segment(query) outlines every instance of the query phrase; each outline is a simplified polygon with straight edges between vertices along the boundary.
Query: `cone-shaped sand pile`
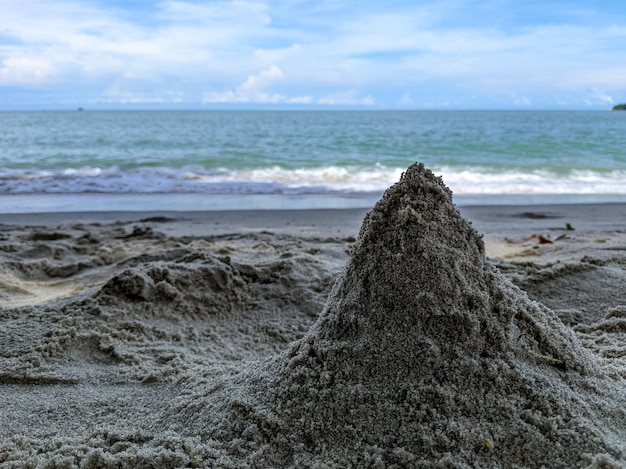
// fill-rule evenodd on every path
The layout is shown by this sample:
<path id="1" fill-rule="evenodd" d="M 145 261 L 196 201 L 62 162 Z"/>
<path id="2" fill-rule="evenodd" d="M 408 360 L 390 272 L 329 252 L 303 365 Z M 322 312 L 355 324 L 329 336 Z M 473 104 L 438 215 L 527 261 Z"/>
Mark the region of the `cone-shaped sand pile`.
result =
<path id="1" fill-rule="evenodd" d="M 307 467 L 337 464 L 341 467 L 507 467 L 565 467 L 624 460 L 621 448 L 625 430 L 623 381 L 605 376 L 603 366 L 547 308 L 530 300 L 486 262 L 481 237 L 453 206 L 451 192 L 422 164 L 411 166 L 367 216 L 351 258 L 318 322 L 288 353 L 244 373 L 215 391 L 194 391 L 177 406 L 175 419 L 166 422 L 212 439 L 223 464 L 249 462 L 262 466 Z"/>
<path id="2" fill-rule="evenodd" d="M 516 356 L 523 361 L 534 362 L 538 355 L 550 356 L 544 361 L 558 367 L 583 370 L 592 366 L 571 332 L 564 327 L 553 313 L 533 302 L 503 279 L 499 273 L 486 262 L 482 238 L 458 212 L 452 203 L 452 194 L 442 181 L 421 165 L 414 165 L 407 170 L 400 182 L 391 188 L 364 221 L 357 245 L 345 273 L 335 286 L 319 324 L 310 333 L 309 341 L 332 350 L 341 349 L 345 343 L 349 354 L 359 353 L 359 370 L 380 380 L 418 378 L 438 367 L 450 380 L 457 361 L 471 359 L 493 364 L 492 360 L 511 359 Z M 457 377 L 465 381 L 471 377 Z M 351 373 L 358 369 L 349 367 Z"/>

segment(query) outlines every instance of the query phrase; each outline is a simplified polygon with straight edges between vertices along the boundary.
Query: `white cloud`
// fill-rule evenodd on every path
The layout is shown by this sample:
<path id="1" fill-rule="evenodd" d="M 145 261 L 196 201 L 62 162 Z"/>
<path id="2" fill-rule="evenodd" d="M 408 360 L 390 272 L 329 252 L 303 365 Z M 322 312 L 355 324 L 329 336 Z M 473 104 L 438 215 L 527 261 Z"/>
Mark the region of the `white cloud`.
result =
<path id="1" fill-rule="evenodd" d="M 313 102 L 313 97 L 309 96 L 297 96 L 299 97 L 289 98 L 286 103 L 293 104 L 309 104 Z"/>
<path id="2" fill-rule="evenodd" d="M 233 91 L 229 91 L 217 93 L 206 93 L 203 100 L 206 103 L 226 103 L 230 102 L 239 103 L 276 103 L 285 102 L 286 98 L 279 94 L 271 94 L 266 92 L 266 88 L 270 87 L 274 82 L 284 77 L 283 73 L 277 66 L 273 66 L 255 75 L 249 75 L 247 79 Z"/>
<path id="3" fill-rule="evenodd" d="M 35 0 L 24 3 L 0 0 L 0 30 L 18 39 L 17 43 L 0 48 L 0 59 L 5 65 L 5 77 L 13 77 L 15 86 L 21 84 L 20 77 L 28 76 L 28 70 L 22 65 L 19 73 L 9 70 L 7 63 L 15 68 L 18 59 L 24 64 L 33 64 L 30 68 L 35 73 L 45 61 L 48 78 L 82 81 L 80 77 L 95 81 L 132 76 L 152 81 L 155 77 L 184 78 L 187 84 L 199 84 L 207 74 L 225 84 L 234 75 L 246 71 L 246 57 L 254 54 L 253 42 L 263 34 L 269 18 L 264 11 L 268 8 L 259 2 L 227 1 L 201 5 L 188 2 L 164 2 L 157 4 L 156 10 L 136 12 L 141 19 L 134 22 L 131 11 L 89 8 L 79 1 L 48 2 Z M 254 60 L 250 60 L 250 66 L 258 66 Z"/>
<path id="4" fill-rule="evenodd" d="M 615 100 L 608 94 L 603 90 L 593 87 L 589 89 L 589 94 L 591 99 L 589 101 L 591 104 L 598 103 L 610 105 L 614 104 Z"/>
<path id="5" fill-rule="evenodd" d="M 30 86 L 45 83 L 53 72 L 53 67 L 51 63 L 42 58 L 32 57 L 23 57 L 16 55 L 3 59 L 0 68 L 0 86 L 13 86 L 17 85 L 26 86 Z"/>
<path id="6" fill-rule="evenodd" d="M 295 104 L 310 104 L 314 99 L 310 96 L 304 96 L 286 97 L 281 94 L 268 92 L 267 89 L 275 85 L 285 77 L 281 69 L 273 65 L 267 69 L 262 71 L 257 74 L 249 75 L 245 81 L 234 90 L 230 90 L 223 92 L 215 92 L 205 93 L 203 99 L 203 103 L 253 103 L 276 104 L 282 103 Z"/>
<path id="7" fill-rule="evenodd" d="M 525 96 L 521 96 L 516 93 L 512 93 L 511 96 L 512 101 L 514 105 L 519 106 L 527 106 L 525 107 L 531 106 L 532 103 L 531 103 L 530 99 Z"/>
<path id="8" fill-rule="evenodd" d="M 262 90 L 276 80 L 284 77 L 283 73 L 279 68 L 273 65 L 268 69 L 263 71 L 256 75 L 250 75 L 245 82 L 238 87 L 237 93 L 241 95 L 256 96 L 263 94 Z"/>
<path id="9" fill-rule="evenodd" d="M 350 106 L 372 106 L 376 104 L 375 99 L 370 95 L 363 97 L 356 96 L 356 92 L 353 90 L 347 90 L 322 97 L 317 102 L 317 104 L 335 106 L 341 106 L 345 105 Z"/>

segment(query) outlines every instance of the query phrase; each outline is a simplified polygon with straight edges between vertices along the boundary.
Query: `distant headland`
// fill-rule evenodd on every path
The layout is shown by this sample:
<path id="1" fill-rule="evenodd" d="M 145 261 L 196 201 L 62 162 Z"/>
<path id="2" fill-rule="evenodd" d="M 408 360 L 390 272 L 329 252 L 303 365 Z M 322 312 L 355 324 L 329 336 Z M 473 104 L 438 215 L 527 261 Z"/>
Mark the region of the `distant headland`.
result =
<path id="1" fill-rule="evenodd" d="M 612 111 L 626 111 L 626 104 L 616 104 L 612 109 Z"/>

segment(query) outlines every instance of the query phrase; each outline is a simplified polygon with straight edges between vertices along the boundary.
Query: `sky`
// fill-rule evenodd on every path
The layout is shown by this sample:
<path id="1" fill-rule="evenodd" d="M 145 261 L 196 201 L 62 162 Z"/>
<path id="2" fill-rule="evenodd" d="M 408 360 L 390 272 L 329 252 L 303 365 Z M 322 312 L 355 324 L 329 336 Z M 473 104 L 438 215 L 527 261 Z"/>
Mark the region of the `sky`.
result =
<path id="1" fill-rule="evenodd" d="M 350 1 L 338 0 L 175 0 L 0 0 L 0 109 L 146 108 L 223 109 L 578 109 L 601 110 L 626 101 L 626 2 L 614 0 L 583 1 L 515 0 Z"/>

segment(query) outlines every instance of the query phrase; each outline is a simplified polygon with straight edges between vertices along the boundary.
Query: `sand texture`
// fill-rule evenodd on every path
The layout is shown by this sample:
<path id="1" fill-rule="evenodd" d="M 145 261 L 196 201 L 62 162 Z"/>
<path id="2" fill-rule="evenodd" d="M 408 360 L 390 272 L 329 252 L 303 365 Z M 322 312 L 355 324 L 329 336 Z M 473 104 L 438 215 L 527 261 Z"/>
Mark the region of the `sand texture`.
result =
<path id="1" fill-rule="evenodd" d="M 0 467 L 370 467 L 374 468 L 433 467 L 626 467 L 626 304 L 624 300 L 626 235 L 615 214 L 625 207 L 464 208 L 460 214 L 443 182 L 421 165 L 413 165 L 370 211 L 333 211 L 202 214 L 130 214 L 0 218 Z"/>

